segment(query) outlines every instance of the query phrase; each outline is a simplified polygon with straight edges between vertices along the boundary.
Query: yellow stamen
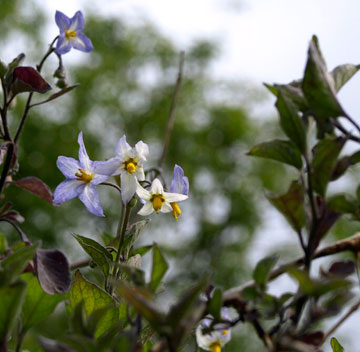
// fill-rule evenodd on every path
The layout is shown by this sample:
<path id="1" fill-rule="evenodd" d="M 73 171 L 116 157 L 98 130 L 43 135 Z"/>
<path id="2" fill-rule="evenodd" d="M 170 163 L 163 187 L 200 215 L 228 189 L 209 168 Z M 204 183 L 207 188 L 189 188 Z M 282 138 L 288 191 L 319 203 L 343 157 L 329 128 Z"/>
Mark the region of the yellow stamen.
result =
<path id="1" fill-rule="evenodd" d="M 228 329 L 227 331 L 226 329 L 222 331 L 222 335 L 227 335 L 228 333 Z"/>
<path id="2" fill-rule="evenodd" d="M 77 35 L 76 31 L 72 30 L 66 30 L 65 33 L 65 37 L 69 40 L 76 37 Z"/>
<path id="3" fill-rule="evenodd" d="M 216 343 L 213 343 L 210 347 L 211 352 L 221 352 L 221 346 L 219 342 L 214 342 Z"/>
<path id="4" fill-rule="evenodd" d="M 163 196 L 161 194 L 157 194 L 153 196 L 151 200 L 153 205 L 154 210 L 157 212 L 161 209 L 162 205 L 165 200 Z"/>
<path id="5" fill-rule="evenodd" d="M 130 161 L 126 163 L 125 166 L 126 169 L 130 174 L 134 174 L 132 173 L 136 172 L 136 163 L 132 161 Z"/>
<path id="6" fill-rule="evenodd" d="M 177 203 L 175 202 L 171 203 L 170 204 L 173 210 L 172 211 L 172 216 L 176 219 L 174 220 L 178 220 L 178 218 L 181 214 L 181 210 Z"/>
<path id="7" fill-rule="evenodd" d="M 75 173 L 75 177 L 76 176 L 78 180 L 83 181 L 87 183 L 89 183 L 93 178 L 94 174 L 90 173 L 88 173 L 84 170 L 83 169 L 79 169 L 80 172 L 79 173 Z"/>

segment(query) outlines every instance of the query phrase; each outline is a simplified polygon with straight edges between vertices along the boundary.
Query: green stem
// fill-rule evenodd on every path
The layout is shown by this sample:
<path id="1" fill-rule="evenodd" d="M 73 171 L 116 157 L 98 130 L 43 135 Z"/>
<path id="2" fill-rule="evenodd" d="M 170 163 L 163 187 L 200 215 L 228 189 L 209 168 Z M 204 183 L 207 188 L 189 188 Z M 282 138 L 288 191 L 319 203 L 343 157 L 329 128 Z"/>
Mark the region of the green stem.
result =
<path id="1" fill-rule="evenodd" d="M 130 216 L 131 210 L 132 208 L 127 205 L 123 205 L 123 209 L 121 219 L 121 226 L 119 223 L 119 227 L 117 233 L 117 238 L 119 242 L 118 250 L 116 258 L 116 262 L 119 263 L 121 259 L 122 247 L 124 242 L 125 236 L 126 231 Z"/>

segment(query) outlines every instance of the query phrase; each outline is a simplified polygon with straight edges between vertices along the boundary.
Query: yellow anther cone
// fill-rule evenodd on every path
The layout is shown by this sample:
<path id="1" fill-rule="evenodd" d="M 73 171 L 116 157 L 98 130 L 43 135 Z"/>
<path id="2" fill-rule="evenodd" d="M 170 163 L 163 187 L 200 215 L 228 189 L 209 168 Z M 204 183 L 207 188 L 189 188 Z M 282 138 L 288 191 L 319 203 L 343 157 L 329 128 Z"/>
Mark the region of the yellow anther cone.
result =
<path id="1" fill-rule="evenodd" d="M 210 347 L 211 351 L 214 352 L 221 352 L 221 347 L 220 343 L 217 342 L 213 344 Z"/>

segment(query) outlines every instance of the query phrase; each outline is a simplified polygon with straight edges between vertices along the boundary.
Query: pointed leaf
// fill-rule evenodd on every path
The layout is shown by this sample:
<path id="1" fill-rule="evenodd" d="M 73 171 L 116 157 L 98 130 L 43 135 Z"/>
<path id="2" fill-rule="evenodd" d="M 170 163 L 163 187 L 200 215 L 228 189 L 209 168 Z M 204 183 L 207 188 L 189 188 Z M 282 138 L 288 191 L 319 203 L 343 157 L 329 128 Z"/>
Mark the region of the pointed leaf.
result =
<path id="1" fill-rule="evenodd" d="M 358 201 L 350 195 L 348 194 L 336 194 L 331 197 L 327 200 L 328 206 L 330 209 L 342 214 L 352 214 L 356 213 L 359 207 Z"/>
<path id="2" fill-rule="evenodd" d="M 360 68 L 360 65 L 346 64 L 338 66 L 334 69 L 330 72 L 330 73 L 334 81 L 335 86 L 335 90 L 338 92 L 352 77 L 352 76 L 356 74 Z"/>
<path id="3" fill-rule="evenodd" d="M 360 162 L 360 151 L 358 151 L 353 154 L 349 156 L 345 156 L 338 160 L 334 169 L 331 176 L 331 181 L 336 180 L 340 177 L 346 172 L 348 168 Z"/>
<path id="4" fill-rule="evenodd" d="M 303 153 L 306 149 L 306 133 L 304 123 L 299 114 L 298 110 L 296 106 L 284 92 L 284 88 L 279 87 L 278 98 L 275 105 L 279 113 L 280 117 L 280 124 L 282 128 L 285 133 L 289 138 L 298 148 Z"/>
<path id="5" fill-rule="evenodd" d="M 282 213 L 289 223 L 296 231 L 300 231 L 305 224 L 306 216 L 305 218 L 304 203 L 304 190 L 302 185 L 295 181 L 290 185 L 290 187 L 286 194 L 280 195 L 275 195 L 268 193 L 266 196 L 269 201 Z"/>
<path id="6" fill-rule="evenodd" d="M 32 246 L 25 246 L 25 245 L 17 250 L 12 254 L 3 260 L 0 264 L 0 268 L 4 269 L 0 273 L 0 285 L 4 285 L 13 283 L 19 278 L 20 274 L 24 272 L 25 269 L 28 265 L 30 261 L 34 259 L 37 248 L 40 244 L 36 244 Z"/>
<path id="7" fill-rule="evenodd" d="M 301 169 L 302 165 L 302 161 L 300 152 L 292 142 L 283 140 L 273 140 L 273 141 L 262 143 L 253 147 L 248 153 L 248 155 L 266 158 L 276 160 L 288 164 L 297 168 Z"/>
<path id="8" fill-rule="evenodd" d="M 326 118 L 343 116 L 344 112 L 336 96 L 335 84 L 332 76 L 328 73 L 326 65 L 321 53 L 316 36 L 313 36 L 309 46 L 308 57 L 303 80 L 302 85 L 303 90 L 310 107 L 314 112 L 318 118 Z"/>
<path id="9" fill-rule="evenodd" d="M 153 259 L 151 277 L 151 281 L 149 285 L 150 290 L 155 292 L 157 288 L 161 282 L 161 281 L 165 275 L 168 269 L 168 265 L 164 257 L 159 248 L 155 245 L 154 244 L 153 251 Z"/>
<path id="10" fill-rule="evenodd" d="M 265 290 L 267 282 L 273 269 L 278 261 L 279 257 L 278 255 L 273 255 L 263 259 L 258 262 L 253 273 L 253 278 L 257 285 L 263 290 Z"/>
<path id="11" fill-rule="evenodd" d="M 222 299 L 222 291 L 218 288 L 216 288 L 209 302 L 208 308 L 208 312 L 212 315 L 215 321 L 220 321 L 221 317 Z"/>
<path id="12" fill-rule="evenodd" d="M 26 290 L 26 283 L 22 281 L 18 281 L 8 286 L 0 287 L 0 300 L 1 304 L 0 315 L 0 345 L 3 346 L 2 342 L 6 340 L 10 337 L 12 331 L 20 315 L 22 306 L 25 298 Z"/>
<path id="13" fill-rule="evenodd" d="M 13 184 L 21 188 L 31 192 L 36 195 L 45 200 L 51 204 L 52 204 L 52 194 L 50 189 L 43 181 L 38 178 L 34 177 L 26 177 L 19 180 L 13 182 Z"/>
<path id="14" fill-rule="evenodd" d="M 20 66 L 15 68 L 13 72 L 13 76 L 12 80 L 11 89 L 14 95 L 23 92 L 36 92 L 44 94 L 52 88 L 44 79 L 37 70 L 31 67 Z"/>
<path id="15" fill-rule="evenodd" d="M 162 326 L 164 322 L 165 318 L 164 314 L 160 311 L 151 298 L 151 294 L 147 291 L 139 287 L 133 287 L 128 285 L 122 284 L 118 284 L 117 287 L 121 295 L 128 303 L 132 305 L 135 310 L 139 313 L 158 331 Z"/>
<path id="16" fill-rule="evenodd" d="M 21 275 L 21 279 L 27 283 L 27 289 L 24 304 L 22 308 L 21 319 L 22 317 L 22 331 L 25 332 L 30 328 L 43 320 L 54 311 L 59 302 L 61 302 L 66 296 L 58 294 L 50 295 L 45 293 L 41 287 L 37 278 L 31 273 Z"/>
<path id="17" fill-rule="evenodd" d="M 64 294 L 69 290 L 71 282 L 71 277 L 69 264 L 67 259 L 61 251 L 57 250 L 47 250 L 39 249 L 36 253 L 36 259 L 35 261 L 38 278 L 41 286 L 44 291 L 49 294 L 59 293 Z"/>
<path id="18" fill-rule="evenodd" d="M 81 302 L 83 301 L 86 315 L 89 316 L 97 310 L 106 307 L 108 307 L 106 314 L 101 319 L 96 329 L 95 337 L 99 337 L 118 321 L 118 311 L 115 306 L 115 302 L 111 296 L 105 291 L 96 285 L 86 280 L 81 274 L 78 269 L 75 274 L 75 280 L 70 291 L 70 304 L 73 309 Z"/>
<path id="19" fill-rule="evenodd" d="M 333 352 L 344 352 L 344 349 L 339 342 L 338 342 L 336 338 L 332 337 L 331 340 L 331 345 Z"/>
<path id="20" fill-rule="evenodd" d="M 93 260 L 102 270 L 106 278 L 108 275 L 110 266 L 113 261 L 112 255 L 109 252 L 109 251 L 97 242 L 95 240 L 78 235 L 74 235 L 75 238 L 86 252 Z"/>
<path id="21" fill-rule="evenodd" d="M 45 100 L 31 105 L 31 107 L 33 107 L 44 104 L 58 98 L 67 93 L 71 91 L 75 88 L 79 86 L 77 83 L 76 85 L 70 86 L 63 89 L 51 95 L 49 98 Z"/>
<path id="22" fill-rule="evenodd" d="M 345 139 L 338 137 L 340 138 L 327 138 L 322 140 L 315 146 L 314 151 L 313 164 L 312 162 L 313 170 L 313 184 L 314 188 L 321 196 L 325 196 L 327 186 L 332 176 L 337 163 L 337 159 L 345 143 Z"/>
<path id="23" fill-rule="evenodd" d="M 126 259 L 127 258 L 129 257 L 129 253 L 136 240 L 138 239 L 144 227 L 148 224 L 150 220 L 148 219 L 144 219 L 146 220 L 139 221 L 131 225 L 131 226 L 126 232 L 124 242 L 122 248 L 122 252 Z"/>

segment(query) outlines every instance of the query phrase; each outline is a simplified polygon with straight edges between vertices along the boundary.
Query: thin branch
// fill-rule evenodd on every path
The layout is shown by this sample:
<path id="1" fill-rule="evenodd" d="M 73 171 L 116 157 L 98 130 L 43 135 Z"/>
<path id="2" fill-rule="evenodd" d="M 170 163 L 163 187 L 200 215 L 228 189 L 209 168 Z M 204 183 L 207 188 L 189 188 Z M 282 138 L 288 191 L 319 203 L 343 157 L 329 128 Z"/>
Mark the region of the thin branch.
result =
<path id="1" fill-rule="evenodd" d="M 334 119 L 332 119 L 332 124 L 342 132 L 347 138 L 348 139 L 353 141 L 358 142 L 360 143 L 360 138 L 355 136 L 350 132 L 344 128 L 344 127 L 338 120 Z"/>
<path id="2" fill-rule="evenodd" d="M 351 237 L 336 242 L 315 252 L 312 259 L 315 259 L 335 254 L 346 251 L 350 251 L 355 252 L 360 251 L 360 232 Z M 230 304 L 234 301 L 243 301 L 242 297 L 242 293 L 244 289 L 254 286 L 255 282 L 252 280 L 247 282 L 242 285 L 228 290 L 224 292 L 224 302 Z M 282 265 L 276 269 L 271 272 L 269 279 L 270 282 L 283 274 L 287 272 L 290 267 L 298 266 L 304 264 L 305 260 L 305 257 L 302 257 Z"/>
<path id="3" fill-rule="evenodd" d="M 1 175 L 0 180 L 0 194 L 1 196 L 5 183 L 6 179 L 8 175 L 10 169 L 13 156 L 14 148 L 14 144 L 11 142 L 10 142 L 7 149 L 6 159 L 4 165 Z"/>
<path id="4" fill-rule="evenodd" d="M 175 118 L 176 107 L 182 80 L 183 70 L 185 57 L 185 53 L 183 50 L 180 54 L 180 56 L 179 69 L 175 88 L 172 103 L 170 108 L 170 112 L 168 122 L 167 129 L 164 142 L 163 149 L 161 156 L 158 162 L 158 166 L 160 169 L 165 159 L 166 154 L 170 140 L 170 137 L 174 126 Z"/>
<path id="5" fill-rule="evenodd" d="M 110 186 L 118 190 L 120 193 L 121 195 L 121 188 L 117 185 L 113 183 L 109 182 L 102 182 L 101 185 L 105 185 Z"/>
<path id="6" fill-rule="evenodd" d="M 358 131 L 359 133 L 360 131 L 360 126 L 346 113 L 345 112 L 344 116 Z"/>
<path id="7" fill-rule="evenodd" d="M 80 261 L 79 261 L 71 264 L 70 267 L 71 270 L 74 270 L 79 268 L 86 267 L 90 264 L 91 260 L 92 259 L 85 259 Z"/>
<path id="8" fill-rule="evenodd" d="M 357 311 L 360 306 L 360 301 L 357 301 L 356 303 L 352 305 L 348 311 L 339 321 L 335 323 L 333 327 L 331 327 L 329 331 L 324 335 L 323 342 L 324 343 L 343 323 L 345 321 L 356 311 Z"/>

